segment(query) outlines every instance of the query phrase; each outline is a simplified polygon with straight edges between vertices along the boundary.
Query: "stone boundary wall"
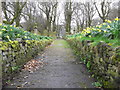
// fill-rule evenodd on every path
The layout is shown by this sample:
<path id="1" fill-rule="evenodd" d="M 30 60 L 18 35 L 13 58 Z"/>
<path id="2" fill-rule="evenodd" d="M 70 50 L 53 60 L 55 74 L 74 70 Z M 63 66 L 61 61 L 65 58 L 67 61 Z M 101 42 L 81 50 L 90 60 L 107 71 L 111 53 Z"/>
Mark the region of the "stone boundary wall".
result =
<path id="1" fill-rule="evenodd" d="M 75 53 L 79 58 L 80 60 L 84 61 L 84 62 L 91 73 L 93 77 L 94 77 L 104 86 L 102 87 L 109 88 L 120 87 L 120 46 L 118 47 L 113 47 L 109 45 L 104 42 L 100 42 L 96 45 L 93 45 L 94 42 L 85 40 L 84 41 L 80 41 L 80 39 L 79 39 L 73 38 L 75 39 L 67 39 L 67 40 L 73 49 Z"/>
<path id="2" fill-rule="evenodd" d="M 39 41 L 33 40 L 25 40 L 27 41 L 22 41 L 20 42 L 16 41 L 6 42 L 2 42 L 1 40 L 0 45 L 0 51 L 1 51 L 0 53 L 2 53 L 2 61 L 1 59 L 2 63 L 2 81 L 3 85 L 6 84 L 7 81 L 13 78 L 16 73 L 22 68 L 23 64 L 31 59 L 36 55 L 37 55 L 37 53 L 44 49 L 45 46 L 49 45 L 52 41 L 53 40 L 43 40 Z"/>

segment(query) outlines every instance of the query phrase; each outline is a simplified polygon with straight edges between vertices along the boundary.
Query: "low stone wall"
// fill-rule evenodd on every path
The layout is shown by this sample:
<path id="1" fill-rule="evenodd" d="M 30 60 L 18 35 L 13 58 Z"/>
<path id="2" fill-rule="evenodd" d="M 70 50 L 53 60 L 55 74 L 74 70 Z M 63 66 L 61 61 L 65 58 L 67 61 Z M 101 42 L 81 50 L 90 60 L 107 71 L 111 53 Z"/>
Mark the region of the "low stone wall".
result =
<path id="1" fill-rule="evenodd" d="M 51 43 L 53 41 L 51 40 L 43 40 L 39 41 L 31 40 L 25 40 L 27 41 L 17 42 L 19 41 L 3 42 L 1 40 L 0 44 L 0 48 L 2 55 L 2 77 L 3 85 L 6 84 L 4 83 L 14 77 L 15 73 L 17 73 L 25 63 L 26 62 L 31 59 L 39 52 L 44 49 L 44 47 Z"/>
<path id="2" fill-rule="evenodd" d="M 116 87 L 120 87 L 120 47 L 113 47 L 103 42 L 99 42 L 97 45 L 93 45 L 94 42 L 90 41 L 80 41 L 80 39 L 73 38 L 75 39 L 69 39 L 67 40 L 70 44 L 73 49 L 74 50 L 75 50 L 76 55 L 81 59 L 79 60 L 83 60 L 87 67 L 90 71 L 93 77 L 95 77 L 103 86 L 104 87 L 111 88 Z"/>

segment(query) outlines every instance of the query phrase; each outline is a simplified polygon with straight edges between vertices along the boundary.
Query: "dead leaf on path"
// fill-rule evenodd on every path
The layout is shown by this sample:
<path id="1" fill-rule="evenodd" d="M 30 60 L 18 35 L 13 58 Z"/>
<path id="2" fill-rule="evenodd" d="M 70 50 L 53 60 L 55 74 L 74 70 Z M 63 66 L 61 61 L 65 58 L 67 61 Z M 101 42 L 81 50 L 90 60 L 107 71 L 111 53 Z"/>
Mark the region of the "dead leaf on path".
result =
<path id="1" fill-rule="evenodd" d="M 33 73 L 33 71 L 28 71 L 31 73 Z"/>
<path id="2" fill-rule="evenodd" d="M 43 67 L 43 65 L 44 63 L 40 61 L 37 61 L 40 59 L 34 60 L 35 59 L 28 61 L 24 66 L 23 70 L 26 71 L 30 71 L 28 72 L 33 73 L 33 71 L 36 71 L 39 67 Z"/>
<path id="3" fill-rule="evenodd" d="M 28 76 L 23 77 L 26 78 L 28 78 Z"/>
<path id="4" fill-rule="evenodd" d="M 48 62 L 44 63 L 46 65 L 49 63 L 46 63 Z"/>

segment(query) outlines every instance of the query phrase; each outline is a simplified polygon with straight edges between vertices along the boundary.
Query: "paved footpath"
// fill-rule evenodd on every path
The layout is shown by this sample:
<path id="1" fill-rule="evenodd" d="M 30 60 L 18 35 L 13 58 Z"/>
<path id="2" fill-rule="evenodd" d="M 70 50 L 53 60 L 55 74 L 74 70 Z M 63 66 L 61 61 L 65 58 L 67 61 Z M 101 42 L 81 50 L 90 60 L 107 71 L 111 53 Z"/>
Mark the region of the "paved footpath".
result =
<path id="1" fill-rule="evenodd" d="M 39 68 L 39 69 L 32 73 L 26 72 L 22 72 L 12 80 L 10 84 L 5 87 L 10 88 L 17 87 L 34 88 L 93 88 L 95 87 L 91 84 L 96 81 L 94 79 L 90 77 L 90 74 L 89 74 L 87 69 L 86 69 L 85 65 L 80 62 L 76 60 L 75 56 L 74 56 L 72 51 L 66 41 L 61 39 L 57 39 L 47 48 L 45 50 L 43 55 L 39 55 L 35 58 L 38 59 L 40 59 L 44 61 L 44 63 L 48 63 L 42 67 Z"/>

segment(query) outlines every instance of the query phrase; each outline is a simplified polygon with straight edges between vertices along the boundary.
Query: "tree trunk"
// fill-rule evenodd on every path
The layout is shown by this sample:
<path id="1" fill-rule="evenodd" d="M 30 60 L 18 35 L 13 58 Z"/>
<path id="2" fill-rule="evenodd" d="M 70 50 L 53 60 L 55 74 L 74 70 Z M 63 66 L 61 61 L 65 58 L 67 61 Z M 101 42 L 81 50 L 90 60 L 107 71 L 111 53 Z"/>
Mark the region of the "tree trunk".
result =
<path id="1" fill-rule="evenodd" d="M 104 17 L 101 18 L 104 24 L 105 21 L 105 18 Z"/>
<path id="2" fill-rule="evenodd" d="M 20 4 L 21 3 L 17 2 L 15 4 L 14 10 L 15 8 L 15 15 L 17 15 L 16 19 L 15 20 L 16 25 L 17 27 L 20 26 Z"/>
<path id="3" fill-rule="evenodd" d="M 120 20 L 120 0 L 118 3 L 118 17 Z"/>
<path id="4" fill-rule="evenodd" d="M 1 0 L 0 1 L 0 25 L 2 22 L 2 12 L 1 14 L 2 10 L 2 7 Z"/>

